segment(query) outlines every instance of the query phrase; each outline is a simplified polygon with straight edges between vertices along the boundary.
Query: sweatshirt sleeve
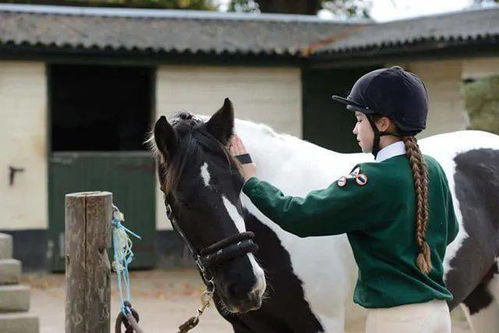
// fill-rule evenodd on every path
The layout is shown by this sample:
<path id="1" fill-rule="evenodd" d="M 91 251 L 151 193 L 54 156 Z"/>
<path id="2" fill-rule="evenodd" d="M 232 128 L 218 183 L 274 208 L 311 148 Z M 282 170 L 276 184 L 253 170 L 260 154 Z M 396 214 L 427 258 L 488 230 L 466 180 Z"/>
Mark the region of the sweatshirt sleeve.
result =
<path id="1" fill-rule="evenodd" d="M 448 197 L 447 204 L 448 202 L 447 213 L 448 218 L 447 220 L 448 226 L 447 224 L 448 231 L 447 235 L 448 233 L 447 245 L 451 243 L 456 237 L 459 231 L 459 226 L 455 213 L 452 197 L 449 189 L 447 188 Z"/>
<path id="2" fill-rule="evenodd" d="M 443 169 L 440 164 L 433 159 L 438 167 L 443 184 L 446 202 L 445 200 L 443 205 L 447 205 L 446 209 L 447 217 L 447 245 L 451 243 L 456 237 L 459 231 L 459 225 L 455 213 L 452 196 L 446 175 Z"/>
<path id="3" fill-rule="evenodd" d="M 285 230 L 300 237 L 333 235 L 365 229 L 371 226 L 385 214 L 391 210 L 386 208 L 378 198 L 375 182 L 368 180 L 366 184 L 360 186 L 355 178 L 345 178 L 345 183 L 338 184 L 338 180 L 325 189 L 313 191 L 304 197 L 287 196 L 274 186 L 253 176 L 244 184 L 243 191 L 260 211 Z"/>

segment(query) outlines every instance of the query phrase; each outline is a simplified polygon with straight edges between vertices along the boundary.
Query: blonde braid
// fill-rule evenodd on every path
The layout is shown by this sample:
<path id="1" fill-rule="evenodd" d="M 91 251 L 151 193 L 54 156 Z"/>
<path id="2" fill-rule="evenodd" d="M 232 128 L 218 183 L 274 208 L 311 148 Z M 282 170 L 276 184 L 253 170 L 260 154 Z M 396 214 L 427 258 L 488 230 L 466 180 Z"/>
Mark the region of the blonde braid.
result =
<path id="1" fill-rule="evenodd" d="M 428 274 L 432 268 L 430 248 L 425 238 L 428 222 L 428 177 L 427 166 L 418 145 L 416 138 L 413 136 L 407 136 L 402 138 L 405 145 L 407 155 L 412 170 L 416 195 L 416 241 L 420 251 L 417 257 L 416 262 L 417 266 L 424 274 Z"/>

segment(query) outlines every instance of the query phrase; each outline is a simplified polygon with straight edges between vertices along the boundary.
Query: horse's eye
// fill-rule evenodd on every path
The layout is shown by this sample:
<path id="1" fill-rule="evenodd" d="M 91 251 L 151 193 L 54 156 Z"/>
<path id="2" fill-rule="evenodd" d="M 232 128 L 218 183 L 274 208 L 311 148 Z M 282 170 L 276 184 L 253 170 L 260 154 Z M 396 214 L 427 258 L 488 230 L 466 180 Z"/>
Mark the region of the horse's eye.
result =
<path id="1" fill-rule="evenodd" d="M 183 198 L 177 198 L 176 200 L 180 206 L 185 207 L 183 208 L 188 208 L 190 205 L 188 201 Z"/>

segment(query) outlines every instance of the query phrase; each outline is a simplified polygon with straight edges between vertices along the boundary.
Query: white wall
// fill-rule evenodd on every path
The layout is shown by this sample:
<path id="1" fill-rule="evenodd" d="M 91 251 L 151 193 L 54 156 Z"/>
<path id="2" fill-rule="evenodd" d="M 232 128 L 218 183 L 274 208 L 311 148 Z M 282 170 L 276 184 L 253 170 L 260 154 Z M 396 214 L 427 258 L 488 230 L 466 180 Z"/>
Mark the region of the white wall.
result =
<path id="1" fill-rule="evenodd" d="M 229 97 L 233 103 L 236 117 L 242 119 L 246 119 L 267 124 L 274 128 L 277 132 L 282 132 L 302 137 L 302 97 L 301 74 L 299 68 L 281 67 L 215 67 L 193 66 L 163 66 L 158 68 L 157 77 L 157 118 L 161 115 L 170 115 L 175 112 L 183 110 L 198 114 L 210 115 L 217 111 L 222 105 L 225 97 Z M 165 221 L 164 205 L 161 193 L 158 189 L 157 198 L 157 229 L 171 229 L 170 224 Z"/>
<path id="2" fill-rule="evenodd" d="M 0 229 L 46 229 L 48 225 L 47 161 L 46 157 L 47 143 L 47 108 L 46 75 L 44 63 L 16 62 L 0 61 L 0 190 Z M 21 167 L 26 168 L 24 172 L 16 174 L 14 185 L 9 186 L 9 166 Z"/>
<path id="3" fill-rule="evenodd" d="M 415 73 L 424 81 L 429 93 L 429 113 L 427 123 L 427 128 L 421 135 L 421 137 L 430 136 L 436 134 L 465 129 L 469 125 L 469 121 L 461 92 L 462 82 L 462 60 L 444 60 L 440 61 L 425 61 L 411 62 L 403 67 Z"/>
<path id="4" fill-rule="evenodd" d="M 488 76 L 493 75 L 499 75 L 499 57 L 484 57 L 482 58 L 467 58 L 463 60 L 462 79 L 477 79 Z"/>
<path id="5" fill-rule="evenodd" d="M 423 137 L 435 134 L 465 129 L 469 126 L 469 119 L 464 104 L 462 92 L 463 79 L 478 79 L 486 76 L 499 74 L 499 57 L 482 57 L 480 58 L 465 58 L 452 60 L 430 61 L 421 61 L 405 64 L 405 68 L 415 73 L 421 77 L 425 83 L 429 92 L 430 102 L 430 107 L 427 128 L 421 135 Z"/>

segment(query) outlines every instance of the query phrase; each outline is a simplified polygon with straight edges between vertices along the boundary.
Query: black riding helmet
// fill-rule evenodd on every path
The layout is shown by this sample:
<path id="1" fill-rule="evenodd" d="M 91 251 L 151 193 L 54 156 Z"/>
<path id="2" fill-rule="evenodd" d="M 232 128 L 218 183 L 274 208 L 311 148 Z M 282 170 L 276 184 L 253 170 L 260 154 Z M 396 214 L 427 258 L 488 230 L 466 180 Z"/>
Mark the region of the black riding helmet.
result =
<path id="1" fill-rule="evenodd" d="M 364 75 L 356 81 L 349 95 L 345 98 L 335 95 L 332 98 L 347 105 L 347 110 L 361 112 L 366 115 L 374 132 L 375 136 L 373 146 L 373 155 L 376 156 L 380 149 L 379 145 L 380 137 L 384 135 L 407 136 L 415 135 L 426 128 L 426 121 L 428 110 L 428 98 L 427 91 L 421 79 L 416 75 L 398 66 L 374 70 Z M 395 123 L 397 129 L 397 133 L 389 132 L 380 132 L 375 125 L 373 115 L 387 116 Z"/>

